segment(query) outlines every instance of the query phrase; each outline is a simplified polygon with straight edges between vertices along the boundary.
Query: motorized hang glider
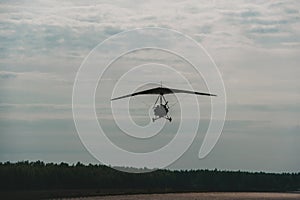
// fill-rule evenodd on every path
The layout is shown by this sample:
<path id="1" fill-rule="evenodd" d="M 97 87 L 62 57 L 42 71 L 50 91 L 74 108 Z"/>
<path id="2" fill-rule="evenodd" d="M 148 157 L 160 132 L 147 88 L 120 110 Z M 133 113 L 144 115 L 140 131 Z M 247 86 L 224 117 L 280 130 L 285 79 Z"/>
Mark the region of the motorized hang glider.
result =
<path id="1" fill-rule="evenodd" d="M 139 95 L 158 95 L 153 107 L 154 111 L 154 118 L 152 118 L 153 122 L 158 119 L 163 118 L 168 119 L 171 123 L 172 119 L 172 118 L 168 116 L 169 108 L 168 102 L 165 98 L 164 95 L 168 94 L 181 93 L 191 94 L 195 95 L 214 96 L 218 96 L 214 94 L 200 92 L 192 91 L 163 87 L 162 86 L 158 87 L 133 93 L 126 95 L 114 98 L 111 99 L 111 101 L 117 100 L 125 98 L 132 97 Z"/>

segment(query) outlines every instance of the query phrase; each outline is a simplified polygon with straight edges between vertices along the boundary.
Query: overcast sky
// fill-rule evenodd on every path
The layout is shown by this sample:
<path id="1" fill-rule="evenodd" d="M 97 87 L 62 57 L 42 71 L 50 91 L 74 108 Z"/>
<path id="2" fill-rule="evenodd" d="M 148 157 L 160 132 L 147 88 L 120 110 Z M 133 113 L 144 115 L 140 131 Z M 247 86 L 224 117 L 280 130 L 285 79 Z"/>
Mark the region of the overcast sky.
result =
<path id="1" fill-rule="evenodd" d="M 197 159 L 199 149 L 203 138 L 200 134 L 190 148 L 171 168 L 200 168 L 282 172 L 283 171 L 300 171 L 300 78 L 300 2 L 296 0 L 271 0 L 177 1 L 151 1 L 147 2 L 127 0 L 128 1 L 0 1 L 0 161 L 41 160 L 48 162 L 98 162 L 85 150 L 76 132 L 72 116 L 72 89 L 76 73 L 84 59 L 95 46 L 110 36 L 120 32 L 136 28 L 149 27 L 161 27 L 174 29 L 190 36 L 203 45 L 213 58 L 218 66 L 226 88 L 227 100 L 227 116 L 223 132 L 219 141 L 209 156 L 202 160 Z M 127 58 L 143 59 L 150 62 L 164 53 L 151 52 L 152 58 L 147 57 L 148 53 L 137 52 L 118 62 L 130 66 Z M 114 133 L 117 129 L 112 127 L 112 119 L 108 117 L 103 121 Z M 166 134 L 171 133 L 176 124 L 176 119 L 172 127 L 167 128 Z M 206 90 L 187 75 L 199 89 Z M 174 80 L 170 80 L 169 85 L 180 87 Z M 144 115 L 140 112 L 132 112 L 136 117 Z M 100 110 L 108 109 L 99 104 Z M 137 105 L 142 107 L 141 102 L 136 101 Z M 174 110 L 173 117 L 177 116 Z M 147 102 L 153 103 L 149 98 Z"/>

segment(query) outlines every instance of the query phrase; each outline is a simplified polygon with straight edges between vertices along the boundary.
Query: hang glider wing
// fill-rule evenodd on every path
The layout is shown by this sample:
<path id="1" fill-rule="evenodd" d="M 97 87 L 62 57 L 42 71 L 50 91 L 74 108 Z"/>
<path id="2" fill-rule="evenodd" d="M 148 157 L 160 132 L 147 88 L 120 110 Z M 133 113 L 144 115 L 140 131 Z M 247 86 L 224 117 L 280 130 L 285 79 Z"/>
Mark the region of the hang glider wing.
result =
<path id="1" fill-rule="evenodd" d="M 218 96 L 214 94 L 200 92 L 192 91 L 185 90 L 175 89 L 169 89 L 173 92 L 171 93 L 182 93 L 193 94 L 197 95 L 212 96 Z"/>
<path id="2" fill-rule="evenodd" d="M 176 93 L 182 93 L 198 95 L 212 96 L 216 96 L 218 95 L 213 94 L 198 92 L 185 90 L 175 89 L 160 87 L 156 87 L 158 88 L 154 88 L 138 92 L 122 96 L 111 99 L 112 101 L 124 98 L 131 97 L 138 95 L 155 94 L 160 94 L 160 95 Z"/>

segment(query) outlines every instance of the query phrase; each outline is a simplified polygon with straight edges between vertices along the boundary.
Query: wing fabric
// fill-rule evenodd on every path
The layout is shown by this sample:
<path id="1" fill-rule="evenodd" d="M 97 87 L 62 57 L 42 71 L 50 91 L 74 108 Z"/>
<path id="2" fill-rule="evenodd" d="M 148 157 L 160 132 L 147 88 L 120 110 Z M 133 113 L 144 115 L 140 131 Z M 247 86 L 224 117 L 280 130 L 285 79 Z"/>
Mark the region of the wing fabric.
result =
<path id="1" fill-rule="evenodd" d="M 185 90 L 176 89 L 172 89 L 170 90 L 174 93 L 183 93 L 192 94 L 199 95 L 212 96 L 216 96 L 218 95 L 207 93 L 198 92 Z"/>
<path id="2" fill-rule="evenodd" d="M 134 96 L 138 95 L 153 94 L 160 94 L 160 95 L 176 93 L 183 93 L 199 95 L 211 96 L 215 96 L 217 95 L 206 93 L 198 92 L 185 90 L 175 89 L 160 87 L 156 87 L 158 88 L 154 88 L 138 92 L 122 96 L 111 99 L 112 100 L 116 100 L 120 99 Z"/>
<path id="3" fill-rule="evenodd" d="M 161 89 L 163 88 L 158 87 L 160 88 L 155 88 L 142 91 L 126 95 L 118 97 L 111 99 L 112 100 L 116 100 L 120 99 L 134 96 L 138 95 L 151 94 L 161 94 L 162 90 Z"/>

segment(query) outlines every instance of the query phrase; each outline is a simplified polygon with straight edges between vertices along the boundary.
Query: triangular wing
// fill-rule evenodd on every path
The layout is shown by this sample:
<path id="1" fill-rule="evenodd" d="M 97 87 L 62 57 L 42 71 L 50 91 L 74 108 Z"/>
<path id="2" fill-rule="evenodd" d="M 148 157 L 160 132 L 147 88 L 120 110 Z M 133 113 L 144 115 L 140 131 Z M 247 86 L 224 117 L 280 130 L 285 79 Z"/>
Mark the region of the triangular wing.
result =
<path id="1" fill-rule="evenodd" d="M 111 101 L 120 99 L 134 96 L 138 95 L 153 94 L 159 94 L 161 95 L 175 93 L 183 93 L 199 95 L 212 96 L 217 96 L 217 95 L 206 93 L 192 91 L 176 89 L 167 88 L 161 87 L 156 87 L 158 88 L 154 88 L 138 92 L 122 96 L 111 99 Z"/>

